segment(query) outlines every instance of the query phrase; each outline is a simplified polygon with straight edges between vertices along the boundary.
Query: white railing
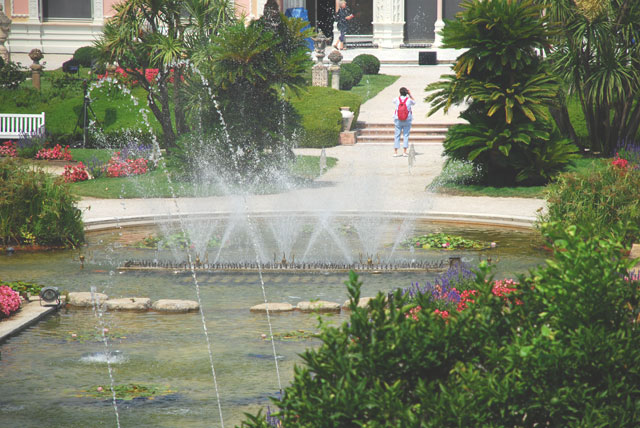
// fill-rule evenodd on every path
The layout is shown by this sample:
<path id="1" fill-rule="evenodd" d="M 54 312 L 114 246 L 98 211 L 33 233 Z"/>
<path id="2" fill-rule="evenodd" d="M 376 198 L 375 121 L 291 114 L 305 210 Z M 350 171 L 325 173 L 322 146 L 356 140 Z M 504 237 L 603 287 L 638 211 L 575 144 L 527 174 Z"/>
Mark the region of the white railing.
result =
<path id="1" fill-rule="evenodd" d="M 5 139 L 17 139 L 25 135 L 39 134 L 44 133 L 45 125 L 45 114 L 44 112 L 40 114 L 20 114 L 0 113 L 0 138 Z"/>

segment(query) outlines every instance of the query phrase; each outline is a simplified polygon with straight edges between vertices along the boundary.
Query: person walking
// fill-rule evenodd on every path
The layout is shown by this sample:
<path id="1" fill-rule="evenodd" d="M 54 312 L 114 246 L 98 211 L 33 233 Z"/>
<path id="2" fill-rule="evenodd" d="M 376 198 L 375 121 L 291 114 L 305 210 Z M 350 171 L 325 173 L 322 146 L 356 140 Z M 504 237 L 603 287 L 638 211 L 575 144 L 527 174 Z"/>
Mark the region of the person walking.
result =
<path id="1" fill-rule="evenodd" d="M 410 92 L 407 88 L 403 87 L 399 89 L 400 96 L 394 99 L 393 102 L 395 107 L 394 116 L 395 131 L 394 146 L 394 157 L 408 156 L 407 150 L 409 145 L 409 137 L 412 121 L 412 106 L 415 105 L 415 101 Z M 397 152 L 400 147 L 400 140 L 401 134 L 403 137 L 403 154 L 401 155 Z"/>
<path id="2" fill-rule="evenodd" d="M 333 45 L 333 47 L 339 50 L 345 50 L 345 38 L 349 28 L 349 23 L 354 17 L 347 5 L 346 0 L 341 0 L 336 11 L 335 18 L 337 22 L 337 27 L 340 32 L 339 38 Z"/>

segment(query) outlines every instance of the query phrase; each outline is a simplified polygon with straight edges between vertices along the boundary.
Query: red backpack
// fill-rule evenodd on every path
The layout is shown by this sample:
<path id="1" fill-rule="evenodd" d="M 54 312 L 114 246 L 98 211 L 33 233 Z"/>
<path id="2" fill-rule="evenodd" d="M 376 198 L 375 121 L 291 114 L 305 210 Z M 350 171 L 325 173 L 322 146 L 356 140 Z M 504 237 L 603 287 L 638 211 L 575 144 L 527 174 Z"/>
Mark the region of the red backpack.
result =
<path id="1" fill-rule="evenodd" d="M 403 102 L 400 96 L 399 98 L 399 104 L 397 109 L 397 113 L 398 119 L 402 121 L 407 120 L 409 115 L 409 111 L 407 105 L 406 106 L 407 101 L 409 98 L 407 97 Z"/>

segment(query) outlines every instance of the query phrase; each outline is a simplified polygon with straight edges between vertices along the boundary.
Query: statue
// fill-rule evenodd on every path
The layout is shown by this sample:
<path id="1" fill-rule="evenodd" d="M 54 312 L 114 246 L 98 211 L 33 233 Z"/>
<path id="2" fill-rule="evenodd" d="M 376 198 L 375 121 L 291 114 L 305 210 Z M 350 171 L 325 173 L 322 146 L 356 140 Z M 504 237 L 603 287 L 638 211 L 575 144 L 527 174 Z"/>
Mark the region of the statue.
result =
<path id="1" fill-rule="evenodd" d="M 3 7 L 0 2 L 0 56 L 5 62 L 9 62 L 10 56 L 8 51 L 4 44 L 8 37 L 10 31 L 10 27 L 12 22 L 3 11 Z"/>

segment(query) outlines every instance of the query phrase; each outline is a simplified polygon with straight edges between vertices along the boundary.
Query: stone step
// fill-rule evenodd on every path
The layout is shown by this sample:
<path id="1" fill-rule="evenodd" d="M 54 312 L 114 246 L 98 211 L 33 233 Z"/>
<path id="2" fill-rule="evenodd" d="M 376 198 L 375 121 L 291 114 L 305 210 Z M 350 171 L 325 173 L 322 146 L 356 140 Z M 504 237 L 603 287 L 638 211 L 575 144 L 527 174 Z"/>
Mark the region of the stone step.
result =
<path id="1" fill-rule="evenodd" d="M 394 136 L 359 136 L 357 142 L 358 144 L 365 143 L 394 143 Z M 444 140 L 444 136 L 418 136 L 410 135 L 410 143 L 442 143 Z"/>
<path id="2" fill-rule="evenodd" d="M 358 130 L 358 135 L 361 136 L 391 135 L 394 135 L 395 131 L 393 128 L 366 128 Z M 411 135 L 434 135 L 443 136 L 447 134 L 447 129 L 431 128 L 411 128 Z"/>
<path id="3" fill-rule="evenodd" d="M 358 122 L 356 128 L 359 129 L 381 129 L 379 128 L 387 129 L 389 128 L 394 129 L 395 126 L 393 122 L 383 123 L 374 123 Z M 445 129 L 445 130 L 454 125 L 454 123 L 412 123 L 412 130 L 415 129 L 431 128 L 436 129 Z"/>

